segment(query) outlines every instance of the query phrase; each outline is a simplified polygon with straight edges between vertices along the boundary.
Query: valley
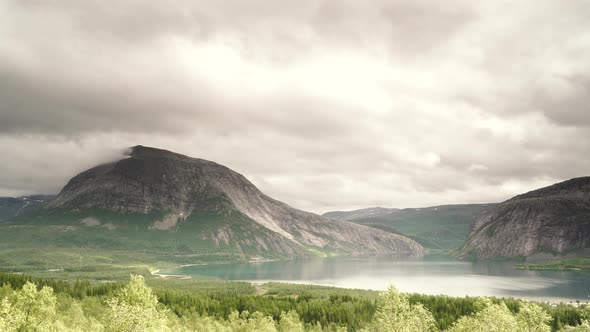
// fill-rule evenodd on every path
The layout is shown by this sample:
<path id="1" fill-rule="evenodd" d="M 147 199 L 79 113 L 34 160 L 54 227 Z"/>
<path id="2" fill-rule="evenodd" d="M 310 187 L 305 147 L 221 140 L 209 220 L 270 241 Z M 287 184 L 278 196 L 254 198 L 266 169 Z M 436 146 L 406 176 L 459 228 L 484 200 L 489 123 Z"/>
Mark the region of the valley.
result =
<path id="1" fill-rule="evenodd" d="M 323 215 L 338 220 L 344 220 L 380 229 L 405 235 L 415 240 L 433 253 L 439 253 L 448 254 L 459 247 L 468 238 L 474 219 L 481 213 L 496 205 L 495 204 L 476 204 L 450 205 L 416 208 L 395 209 L 379 208 L 372 208 L 361 210 L 351 211 L 329 212 Z"/>
<path id="2" fill-rule="evenodd" d="M 528 239 L 524 246 L 543 240 L 540 223 L 548 223 L 563 230 L 551 231 L 566 241 L 571 234 L 575 248 L 554 247 L 549 251 L 544 243 L 538 248 L 530 247 L 525 254 L 476 254 L 475 259 L 507 259 L 527 262 L 518 268 L 538 269 L 586 269 L 580 261 L 564 263 L 558 260 L 584 257 L 583 250 L 587 245 L 589 189 L 586 178 L 575 179 L 517 197 L 502 203 L 451 205 L 401 209 L 387 208 L 369 208 L 360 210 L 328 212 L 322 216 L 295 209 L 262 193 L 242 175 L 216 163 L 150 147 L 137 146 L 130 149 L 126 158 L 92 168 L 72 178 L 59 194 L 0 199 L 0 242 L 1 262 L 4 271 L 32 273 L 37 276 L 72 277 L 97 280 L 119 280 L 131 273 L 145 274 L 155 270 L 190 264 L 262 261 L 320 257 L 390 255 L 398 257 L 467 257 L 467 252 L 480 252 L 482 246 L 474 244 L 475 239 L 482 238 L 504 250 L 517 242 L 501 246 L 502 240 L 489 238 L 496 213 L 507 208 L 514 209 L 523 204 L 532 218 L 541 218 L 541 222 L 531 222 L 526 215 L 511 214 L 511 222 L 502 221 L 498 225 L 528 225 L 526 229 L 506 232 L 517 234 L 520 240 Z M 504 234 L 499 226 L 493 226 L 496 234 Z M 555 217 L 569 221 L 556 224 Z"/>
<path id="3" fill-rule="evenodd" d="M 299 326 L 301 331 L 341 331 L 344 325 L 348 331 L 375 330 L 386 297 L 411 310 L 423 306 L 429 310 L 421 323 L 435 330 L 453 331 L 465 319 L 473 319 L 481 299 L 492 299 L 485 308 L 504 311 L 505 319 L 517 323 L 520 308 L 528 308 L 528 301 L 535 301 L 534 308 L 549 313 L 543 326 L 555 332 L 569 325 L 583 325 L 590 280 L 587 258 L 588 178 L 573 179 L 498 203 L 445 205 L 420 208 L 373 208 L 317 214 L 295 209 L 262 193 L 245 177 L 221 165 L 159 149 L 136 145 L 121 160 L 97 166 L 74 176 L 57 195 L 0 198 L 0 279 L 11 280 L 16 287 L 11 301 L 17 304 L 20 292 L 27 292 L 26 279 L 49 287 L 62 294 L 56 298 L 60 310 L 75 310 L 67 305 L 83 306 L 84 318 L 111 329 L 112 322 L 104 319 L 113 308 L 99 304 L 120 295 L 130 275 L 134 289 L 151 286 L 154 303 L 161 307 L 152 313 L 169 311 L 175 313 L 154 323 L 169 326 L 208 326 L 215 331 L 239 331 L 238 326 L 249 326 L 245 331 L 259 330 L 247 324 L 265 324 L 270 331 L 292 332 L 291 328 L 281 330 L 281 325 Z M 64 318 L 51 324 L 77 324 Z M 59 311 L 59 318 L 73 314 L 68 311 Z M 3 293 L 10 294 L 12 286 L 4 286 Z"/>

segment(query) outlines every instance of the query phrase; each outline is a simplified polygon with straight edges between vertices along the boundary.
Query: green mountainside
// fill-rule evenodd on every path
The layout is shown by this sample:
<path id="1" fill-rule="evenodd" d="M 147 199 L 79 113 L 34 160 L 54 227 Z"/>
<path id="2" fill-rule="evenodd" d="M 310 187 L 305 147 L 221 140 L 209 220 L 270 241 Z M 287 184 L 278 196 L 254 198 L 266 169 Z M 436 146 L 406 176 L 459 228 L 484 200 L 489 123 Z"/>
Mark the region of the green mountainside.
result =
<path id="1" fill-rule="evenodd" d="M 428 249 L 448 251 L 458 248 L 468 238 L 472 223 L 479 214 L 494 206 L 496 204 L 465 204 L 463 205 L 447 205 L 422 208 L 391 209 L 379 208 L 372 208 L 350 211 L 327 212 L 324 216 L 339 220 L 344 220 L 405 235 L 415 240 Z"/>

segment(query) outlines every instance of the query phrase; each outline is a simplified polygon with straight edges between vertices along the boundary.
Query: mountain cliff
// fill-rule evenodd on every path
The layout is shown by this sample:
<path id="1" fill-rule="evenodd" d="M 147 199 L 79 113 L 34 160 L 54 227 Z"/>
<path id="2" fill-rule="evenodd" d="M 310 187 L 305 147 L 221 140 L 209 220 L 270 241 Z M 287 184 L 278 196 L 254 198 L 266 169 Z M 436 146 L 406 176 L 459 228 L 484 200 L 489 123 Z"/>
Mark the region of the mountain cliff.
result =
<path id="1" fill-rule="evenodd" d="M 116 216 L 149 216 L 140 218 L 142 222 L 135 222 L 133 227 L 153 232 L 191 234 L 193 241 L 209 240 L 213 251 L 216 247 L 227 246 L 237 248 L 240 252 L 254 254 L 274 253 L 284 256 L 296 256 L 317 253 L 325 254 L 342 253 L 348 254 L 387 253 L 417 256 L 424 253 L 424 248 L 411 239 L 353 223 L 336 221 L 311 213 L 295 209 L 264 194 L 242 175 L 214 162 L 190 157 L 164 150 L 141 146 L 132 147 L 127 157 L 118 161 L 97 166 L 79 174 L 70 180 L 57 197 L 45 206 L 46 213 L 61 213 L 74 214 L 81 225 L 89 227 L 104 226 L 111 229 L 122 227 Z M 191 246 L 190 240 L 185 239 L 185 245 Z M 128 226 L 129 222 L 122 223 Z"/>
<path id="2" fill-rule="evenodd" d="M 573 179 L 523 194 L 510 199 L 484 212 L 475 220 L 470 236 L 463 246 L 457 252 L 458 257 L 473 257 L 479 259 L 487 259 L 497 257 L 529 256 L 542 253 L 557 255 L 563 255 L 590 247 L 590 177 L 582 177 Z"/>

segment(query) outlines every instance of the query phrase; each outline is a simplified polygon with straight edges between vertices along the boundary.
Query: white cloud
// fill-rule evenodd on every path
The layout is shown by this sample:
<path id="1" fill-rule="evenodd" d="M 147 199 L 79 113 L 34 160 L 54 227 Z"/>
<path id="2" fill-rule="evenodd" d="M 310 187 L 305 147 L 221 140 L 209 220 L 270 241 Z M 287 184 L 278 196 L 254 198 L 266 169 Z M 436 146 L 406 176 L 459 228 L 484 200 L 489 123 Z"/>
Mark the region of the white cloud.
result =
<path id="1" fill-rule="evenodd" d="M 398 207 L 501 200 L 541 185 L 586 174 L 590 168 L 590 111 L 590 36 L 586 21 L 590 8 L 587 2 L 485 2 L 455 1 L 439 5 L 428 1 L 378 1 L 369 6 L 362 2 L 313 0 L 291 3 L 258 0 L 247 5 L 232 1 L 180 1 L 176 3 L 121 1 L 115 5 L 97 1 L 33 1 L 7 1 L 0 4 L 0 146 L 4 161 L 0 167 L 0 195 L 57 191 L 72 175 L 133 144 L 151 145 L 220 162 L 248 176 L 268 194 L 301 208 L 319 211 L 380 205 Z"/>

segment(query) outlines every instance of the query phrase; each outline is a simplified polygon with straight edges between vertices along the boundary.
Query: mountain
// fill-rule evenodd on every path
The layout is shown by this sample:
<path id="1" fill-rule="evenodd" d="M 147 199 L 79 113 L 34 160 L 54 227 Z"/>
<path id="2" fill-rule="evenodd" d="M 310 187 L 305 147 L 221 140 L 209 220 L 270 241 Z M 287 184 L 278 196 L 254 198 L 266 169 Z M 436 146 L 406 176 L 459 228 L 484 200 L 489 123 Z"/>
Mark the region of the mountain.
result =
<path id="1" fill-rule="evenodd" d="M 339 220 L 344 220 L 404 235 L 415 240 L 428 249 L 436 249 L 448 251 L 458 248 L 467 238 L 470 232 L 473 221 L 480 214 L 496 204 L 464 204 L 462 205 L 447 205 L 422 208 L 416 208 L 394 209 L 377 207 L 351 211 L 338 211 L 325 213 L 324 216 Z"/>
<path id="2" fill-rule="evenodd" d="M 56 196 L 50 195 L 30 195 L 32 196 L 10 197 L 0 197 L 0 220 L 4 220 L 16 217 L 30 212 L 42 207 L 44 203 L 50 200 Z"/>
<path id="3" fill-rule="evenodd" d="M 477 259 L 486 259 L 498 257 L 526 257 L 534 255 L 560 255 L 573 254 L 590 247 L 590 177 L 580 177 L 526 193 L 515 197 L 495 206 L 482 214 L 476 219 L 471 233 L 467 241 L 457 252 L 458 257 L 473 257 Z"/>
<path id="4" fill-rule="evenodd" d="M 347 211 L 334 211 L 328 212 L 323 214 L 323 216 L 337 220 L 346 221 L 362 220 L 368 218 L 383 217 L 394 213 L 400 211 L 400 209 L 390 208 L 374 207 L 370 207 L 372 208 L 367 208 L 355 210 Z"/>
<path id="5" fill-rule="evenodd" d="M 135 146 L 124 159 L 94 167 L 73 177 L 56 198 L 34 213 L 12 221 L 17 224 L 53 225 L 54 232 L 68 233 L 69 241 L 83 245 L 106 246 L 108 242 L 113 247 L 141 249 L 148 242 L 152 249 L 163 251 L 181 251 L 187 255 L 208 252 L 226 251 L 240 254 L 289 257 L 310 255 L 353 254 L 395 254 L 417 256 L 424 254 L 424 248 L 414 241 L 403 236 L 348 222 L 341 222 L 293 208 L 264 194 L 242 175 L 216 163 L 150 147 Z M 65 242 L 66 234 L 58 234 L 59 240 Z M 85 233 L 84 237 L 75 235 Z"/>

